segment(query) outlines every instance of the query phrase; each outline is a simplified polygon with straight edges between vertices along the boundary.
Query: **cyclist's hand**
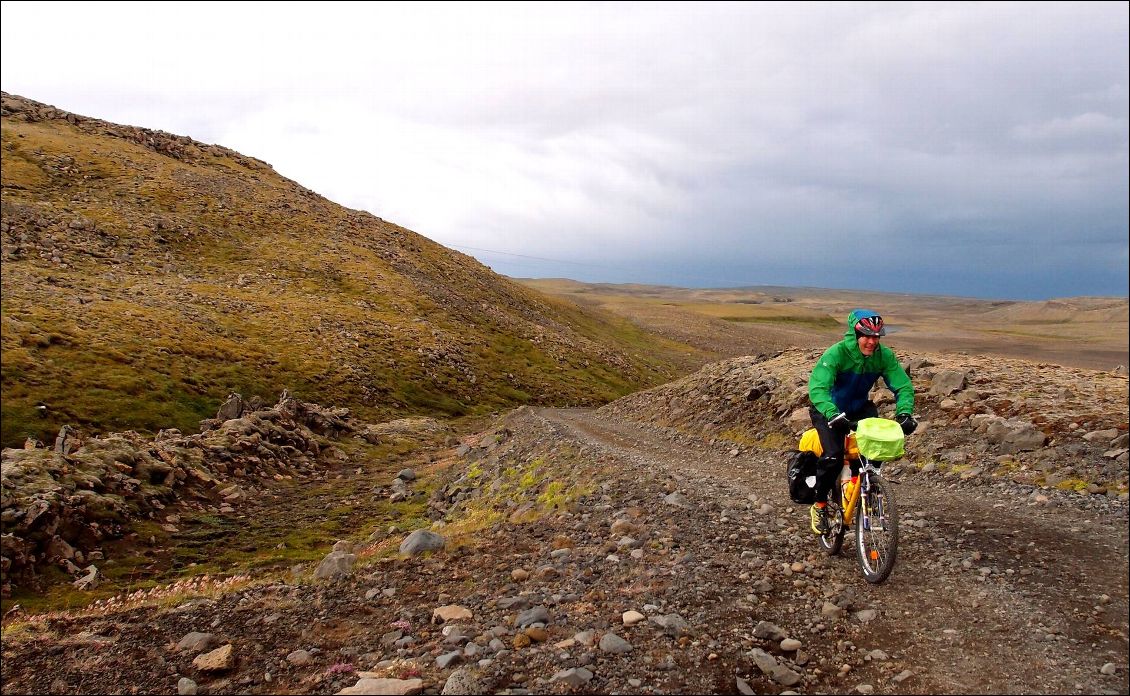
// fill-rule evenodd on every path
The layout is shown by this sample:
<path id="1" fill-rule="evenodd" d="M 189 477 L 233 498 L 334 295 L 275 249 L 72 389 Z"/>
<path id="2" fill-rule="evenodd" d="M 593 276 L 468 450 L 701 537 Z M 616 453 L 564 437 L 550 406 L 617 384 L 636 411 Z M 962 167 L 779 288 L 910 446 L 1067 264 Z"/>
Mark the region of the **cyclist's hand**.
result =
<path id="1" fill-rule="evenodd" d="M 910 435 L 917 429 L 918 424 L 911 414 L 902 414 L 897 416 L 896 415 L 896 420 L 902 428 L 904 435 Z"/>
<path id="2" fill-rule="evenodd" d="M 855 429 L 856 423 L 849 420 L 846 414 L 841 412 L 832 418 L 828 420 L 828 425 L 831 430 L 842 437 L 846 437 L 849 432 Z"/>

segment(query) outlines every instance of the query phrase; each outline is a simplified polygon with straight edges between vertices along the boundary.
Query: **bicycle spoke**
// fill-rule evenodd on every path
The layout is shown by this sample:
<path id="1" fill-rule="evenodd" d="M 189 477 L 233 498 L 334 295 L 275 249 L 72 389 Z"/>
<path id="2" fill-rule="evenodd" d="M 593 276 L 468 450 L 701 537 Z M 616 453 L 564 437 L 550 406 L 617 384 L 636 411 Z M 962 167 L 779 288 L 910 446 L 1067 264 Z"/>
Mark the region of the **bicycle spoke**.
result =
<path id="1" fill-rule="evenodd" d="M 843 524 L 843 517 L 840 502 L 830 496 L 826 510 L 826 514 L 828 522 L 828 531 L 820 537 L 820 545 L 828 555 L 837 555 L 841 549 L 846 530 Z"/>

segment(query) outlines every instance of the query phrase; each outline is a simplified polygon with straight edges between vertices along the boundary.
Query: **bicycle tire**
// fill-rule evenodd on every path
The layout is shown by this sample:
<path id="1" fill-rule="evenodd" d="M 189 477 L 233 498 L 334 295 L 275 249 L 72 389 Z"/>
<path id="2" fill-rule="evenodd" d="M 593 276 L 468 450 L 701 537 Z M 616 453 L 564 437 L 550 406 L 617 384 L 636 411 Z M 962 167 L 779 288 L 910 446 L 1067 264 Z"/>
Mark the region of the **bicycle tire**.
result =
<path id="1" fill-rule="evenodd" d="M 883 583 L 893 570 L 897 557 L 898 533 L 898 519 L 897 508 L 890 484 L 878 475 L 871 474 L 869 489 L 861 494 L 856 516 L 856 547 L 859 564 L 866 580 L 873 584 Z"/>
<path id="2" fill-rule="evenodd" d="M 840 553 L 846 533 L 846 527 L 844 523 L 842 507 L 837 492 L 830 492 L 825 513 L 829 528 L 827 532 L 819 537 L 820 545 L 827 555 L 834 556 Z"/>

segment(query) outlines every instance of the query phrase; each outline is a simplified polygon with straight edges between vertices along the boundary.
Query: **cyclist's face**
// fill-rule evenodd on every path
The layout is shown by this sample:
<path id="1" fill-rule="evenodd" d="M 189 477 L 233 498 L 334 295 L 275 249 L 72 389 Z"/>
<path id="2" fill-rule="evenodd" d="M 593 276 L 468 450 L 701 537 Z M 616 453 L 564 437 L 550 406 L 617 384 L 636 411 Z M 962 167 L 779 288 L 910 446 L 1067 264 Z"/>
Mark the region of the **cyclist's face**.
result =
<path id="1" fill-rule="evenodd" d="M 865 356 L 871 356 L 877 349 L 881 338 L 877 336 L 860 336 L 857 340 L 861 353 Z"/>

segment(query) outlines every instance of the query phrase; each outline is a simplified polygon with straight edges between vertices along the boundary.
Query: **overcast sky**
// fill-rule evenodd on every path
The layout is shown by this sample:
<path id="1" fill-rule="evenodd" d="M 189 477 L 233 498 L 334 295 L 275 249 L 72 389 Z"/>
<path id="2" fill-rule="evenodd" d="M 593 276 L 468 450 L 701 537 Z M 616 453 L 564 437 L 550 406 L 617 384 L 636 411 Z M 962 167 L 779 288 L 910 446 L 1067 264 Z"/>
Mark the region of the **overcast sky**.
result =
<path id="1" fill-rule="evenodd" d="M 268 161 L 280 173 L 341 204 L 366 210 L 477 258 L 505 275 L 703 287 L 793 285 L 1016 299 L 1128 294 L 1129 3 L 680 3 L 638 4 L 216 3 L 2 2 L 1 89 L 84 115 L 186 135 Z"/>

